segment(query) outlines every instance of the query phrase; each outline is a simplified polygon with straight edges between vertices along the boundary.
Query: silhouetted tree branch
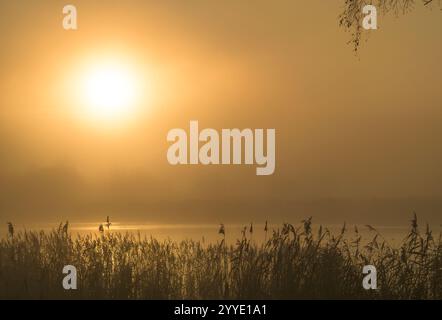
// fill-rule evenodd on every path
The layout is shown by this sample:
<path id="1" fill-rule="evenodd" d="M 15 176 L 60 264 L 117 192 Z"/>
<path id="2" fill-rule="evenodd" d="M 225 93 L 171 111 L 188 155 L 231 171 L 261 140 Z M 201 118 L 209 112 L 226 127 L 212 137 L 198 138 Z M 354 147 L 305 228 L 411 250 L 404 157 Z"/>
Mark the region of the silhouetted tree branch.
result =
<path id="1" fill-rule="evenodd" d="M 363 31 L 364 31 L 362 27 L 361 22 L 364 16 L 361 9 L 366 5 L 374 5 L 377 9 L 379 14 L 393 13 L 396 15 L 405 14 L 414 9 L 416 5 L 430 6 L 430 4 L 437 3 L 441 8 L 441 0 L 345 0 L 344 9 L 343 13 L 339 17 L 339 25 L 347 31 L 351 33 L 351 39 L 348 43 L 353 45 L 354 52 L 357 52 L 360 45 Z"/>

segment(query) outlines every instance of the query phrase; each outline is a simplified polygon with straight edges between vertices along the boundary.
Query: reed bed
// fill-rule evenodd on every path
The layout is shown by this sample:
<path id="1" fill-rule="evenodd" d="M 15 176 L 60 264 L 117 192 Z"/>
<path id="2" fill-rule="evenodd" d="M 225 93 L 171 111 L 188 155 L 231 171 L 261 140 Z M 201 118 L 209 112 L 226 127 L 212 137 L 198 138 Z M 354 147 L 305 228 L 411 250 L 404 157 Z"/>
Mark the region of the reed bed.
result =
<path id="1" fill-rule="evenodd" d="M 266 241 L 256 244 L 252 239 L 253 227 L 244 230 L 235 244 L 226 245 L 224 237 L 226 231 L 223 225 L 220 229 L 220 240 L 216 243 L 208 244 L 190 240 L 175 242 L 170 240 L 160 241 L 135 234 L 124 234 L 101 229 L 100 235 L 72 236 L 66 224 L 51 232 L 24 231 L 15 234 L 11 223 L 8 236 L 0 240 L 0 299 L 308 299 L 442 299 L 442 246 L 441 235 L 434 236 L 428 226 L 421 233 L 415 216 L 411 224 L 409 233 L 399 246 L 391 247 L 374 228 L 373 238 L 363 243 L 358 229 L 348 231 L 344 225 L 340 233 L 334 235 L 325 228 L 312 232 L 312 219 L 304 220 L 300 226 L 285 224 L 269 233 L 266 225 Z M 378 277 L 378 290 L 364 290 L 362 286 L 362 267 L 369 264 L 376 266 Z M 76 266 L 78 273 L 78 290 L 67 290 L 62 289 L 63 267 L 68 264 Z"/>

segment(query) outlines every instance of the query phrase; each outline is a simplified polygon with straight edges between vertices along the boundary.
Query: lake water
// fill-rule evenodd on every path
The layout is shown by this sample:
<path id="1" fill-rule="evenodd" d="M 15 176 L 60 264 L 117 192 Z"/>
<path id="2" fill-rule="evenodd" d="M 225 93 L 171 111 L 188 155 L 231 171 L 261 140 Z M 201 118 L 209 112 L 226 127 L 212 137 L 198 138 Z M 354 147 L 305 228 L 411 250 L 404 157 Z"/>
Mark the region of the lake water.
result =
<path id="1" fill-rule="evenodd" d="M 110 228 L 110 232 L 116 232 L 140 234 L 143 237 L 152 237 L 161 240 L 169 239 L 177 241 L 188 239 L 192 239 L 198 241 L 203 241 L 207 243 L 219 241 L 223 238 L 219 233 L 219 224 L 161 224 L 133 223 L 113 222 Z M 254 241 L 259 242 L 263 241 L 266 236 L 264 229 L 264 224 L 253 224 L 253 234 L 250 234 L 250 224 L 225 224 L 225 238 L 228 243 L 233 243 L 242 236 L 242 231 L 246 226 L 246 230 L 247 237 L 251 237 Z M 383 237 L 390 245 L 397 245 L 406 236 L 410 229 L 410 226 L 373 226 Z M 74 235 L 99 234 L 98 226 L 104 222 L 96 222 L 80 223 L 76 222 L 69 225 L 70 232 Z M 59 223 L 35 223 L 33 224 L 20 224 L 14 225 L 15 233 L 26 230 L 41 231 L 50 231 L 58 228 Z M 376 233 L 372 231 L 367 227 L 362 225 L 357 225 L 359 233 L 365 241 L 372 239 Z M 355 225 L 347 225 L 346 237 L 351 239 L 356 237 L 355 231 Z M 343 225 L 326 225 L 332 234 L 339 234 Z M 274 225 L 268 224 L 268 230 L 267 237 L 271 237 L 272 231 L 282 227 L 282 225 Z M 0 237 L 4 238 L 7 234 L 7 225 L 3 223 L 0 227 Z M 437 238 L 442 230 L 441 225 L 432 227 L 433 235 Z M 317 232 L 319 225 L 313 225 L 313 232 Z M 302 227 L 302 224 L 296 224 L 295 227 Z M 109 232 L 105 225 L 105 232 Z M 424 227 L 420 231 L 425 232 Z"/>

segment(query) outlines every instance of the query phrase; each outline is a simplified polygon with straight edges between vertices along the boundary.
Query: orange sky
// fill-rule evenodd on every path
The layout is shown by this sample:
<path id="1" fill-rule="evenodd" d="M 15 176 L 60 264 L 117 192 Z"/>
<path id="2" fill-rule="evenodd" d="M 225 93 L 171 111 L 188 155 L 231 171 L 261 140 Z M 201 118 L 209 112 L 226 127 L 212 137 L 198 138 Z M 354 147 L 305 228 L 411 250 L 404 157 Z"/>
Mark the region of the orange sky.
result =
<path id="1" fill-rule="evenodd" d="M 418 8 L 404 17 L 379 17 L 380 29 L 372 33 L 356 58 L 347 42 L 350 36 L 339 28 L 337 16 L 342 8 L 338 1 L 170 1 L 73 1 L 78 8 L 79 30 L 67 32 L 61 28 L 63 1 L 33 1 L 0 3 L 0 90 L 0 220 L 92 219 L 110 212 L 120 220 L 199 221 L 257 220 L 261 219 L 290 220 L 312 215 L 328 221 L 340 222 L 345 219 L 406 223 L 413 209 L 429 220 L 441 223 L 442 136 L 441 43 L 441 11 Z M 189 120 L 197 120 L 203 128 L 275 128 L 277 132 L 276 172 L 271 177 L 257 177 L 250 166 L 176 167 L 168 165 L 166 133 L 173 128 L 188 128 Z M 143 88 L 134 117 L 113 126 L 75 114 L 81 106 L 75 95 L 75 76 L 87 72 L 88 66 L 105 58 L 116 59 L 135 68 Z"/>

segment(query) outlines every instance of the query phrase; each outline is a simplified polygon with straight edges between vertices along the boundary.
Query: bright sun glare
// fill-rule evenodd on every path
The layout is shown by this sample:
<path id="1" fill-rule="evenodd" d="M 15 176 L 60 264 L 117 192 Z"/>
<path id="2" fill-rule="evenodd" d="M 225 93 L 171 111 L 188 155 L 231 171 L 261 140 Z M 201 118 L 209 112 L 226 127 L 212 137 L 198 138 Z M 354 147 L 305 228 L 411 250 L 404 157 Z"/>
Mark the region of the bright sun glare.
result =
<path id="1" fill-rule="evenodd" d="M 135 75 L 129 68 L 113 63 L 115 64 L 108 64 L 98 65 L 85 72 L 83 82 L 83 103 L 88 117 L 95 121 L 120 121 L 134 114 L 139 92 L 139 85 Z"/>

